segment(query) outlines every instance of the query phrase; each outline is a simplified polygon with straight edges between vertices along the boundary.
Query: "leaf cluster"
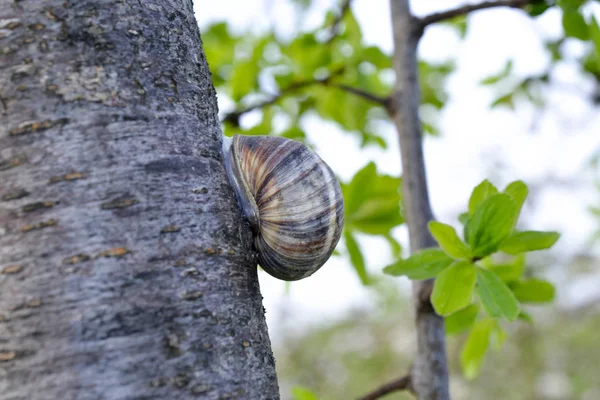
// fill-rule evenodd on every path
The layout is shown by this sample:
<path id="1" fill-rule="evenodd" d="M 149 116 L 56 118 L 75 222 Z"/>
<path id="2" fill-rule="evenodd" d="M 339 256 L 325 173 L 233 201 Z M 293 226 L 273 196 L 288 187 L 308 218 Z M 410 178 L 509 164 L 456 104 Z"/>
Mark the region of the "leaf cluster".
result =
<path id="1" fill-rule="evenodd" d="M 447 329 L 449 333 L 458 333 L 470 329 L 469 337 L 463 349 L 461 360 L 463 371 L 467 377 L 475 377 L 484 355 L 491 343 L 501 344 L 505 334 L 500 324 L 501 320 L 513 321 L 518 318 L 529 319 L 521 305 L 527 303 L 545 303 L 553 300 L 555 290 L 553 285 L 545 280 L 526 278 L 524 274 L 525 253 L 551 248 L 559 238 L 558 232 L 530 231 L 516 231 L 517 221 L 528 192 L 527 186 L 521 181 L 512 182 L 501 192 L 490 182 L 485 180 L 474 189 L 468 202 L 468 211 L 460 215 L 459 219 L 463 226 L 462 239 L 452 225 L 435 221 L 429 222 L 429 230 L 440 247 L 422 250 L 385 268 L 383 272 L 395 276 L 405 276 L 416 280 L 436 278 L 430 301 L 438 314 L 447 317 Z M 505 258 L 510 257 L 510 262 L 496 263 L 493 256 L 501 252 Z M 480 316 L 482 309 L 486 314 Z"/>

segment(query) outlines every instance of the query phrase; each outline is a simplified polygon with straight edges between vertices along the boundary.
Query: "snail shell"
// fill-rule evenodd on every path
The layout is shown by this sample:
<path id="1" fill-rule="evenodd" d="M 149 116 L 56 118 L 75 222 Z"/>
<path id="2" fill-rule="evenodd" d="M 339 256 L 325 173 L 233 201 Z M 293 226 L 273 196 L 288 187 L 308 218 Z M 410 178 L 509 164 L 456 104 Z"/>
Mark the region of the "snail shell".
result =
<path id="1" fill-rule="evenodd" d="M 303 144 L 283 137 L 234 135 L 233 139 L 224 138 L 224 155 L 229 178 L 235 190 L 243 213 L 249 221 L 254 234 L 254 243 L 259 255 L 259 265 L 274 277 L 289 281 L 297 280 L 310 276 L 320 268 L 330 257 L 341 236 L 344 216 L 343 199 L 340 186 L 333 172 L 323 160 Z"/>

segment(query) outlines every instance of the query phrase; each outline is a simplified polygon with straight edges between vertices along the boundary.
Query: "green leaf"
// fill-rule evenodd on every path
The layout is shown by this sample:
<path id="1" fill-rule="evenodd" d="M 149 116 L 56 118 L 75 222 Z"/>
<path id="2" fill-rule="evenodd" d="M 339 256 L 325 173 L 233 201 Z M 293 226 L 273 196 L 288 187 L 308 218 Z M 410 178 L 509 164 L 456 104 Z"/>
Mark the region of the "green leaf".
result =
<path id="1" fill-rule="evenodd" d="M 289 128 L 282 132 L 281 132 L 280 136 L 298 141 L 303 142 L 305 142 L 306 138 L 306 135 L 304 131 L 297 126 L 299 125 L 294 125 Z"/>
<path id="2" fill-rule="evenodd" d="M 513 65 L 513 61 L 512 60 L 508 60 L 505 65 L 502 71 L 499 73 L 495 75 L 486 78 L 481 81 L 480 84 L 485 85 L 491 85 L 496 83 L 508 77 L 510 74 L 512 70 Z"/>
<path id="3" fill-rule="evenodd" d="M 464 376 L 468 379 L 474 379 L 478 374 L 484 357 L 489 345 L 490 333 L 495 324 L 493 320 L 487 319 L 477 322 L 471 331 L 465 344 L 461 352 L 460 359 L 461 366 Z"/>
<path id="4" fill-rule="evenodd" d="M 416 280 L 420 280 L 433 278 L 452 264 L 454 260 L 447 255 L 440 249 L 431 248 L 422 250 L 412 255 L 408 259 L 402 260 L 384 268 L 383 272 L 389 275 L 396 276 L 406 276 L 411 279 Z"/>
<path id="5" fill-rule="evenodd" d="M 465 36 L 467 31 L 467 19 L 465 15 L 461 15 L 451 19 L 442 21 L 441 23 L 447 24 L 455 28 L 458 32 L 459 35 L 463 40 Z"/>
<path id="6" fill-rule="evenodd" d="M 489 315 L 496 318 L 503 317 L 513 322 L 517 317 L 520 310 L 518 302 L 515 296 L 504 282 L 496 275 L 492 272 L 482 268 L 476 267 L 477 283 L 477 291 L 482 302 L 484 308 Z"/>
<path id="7" fill-rule="evenodd" d="M 431 221 L 428 225 L 430 232 L 443 250 L 449 255 L 454 258 L 459 259 L 470 258 L 470 249 L 462 241 L 458 236 L 455 230 L 452 226 L 435 221 Z"/>
<path id="8" fill-rule="evenodd" d="M 262 118 L 261 122 L 246 131 L 242 133 L 252 135 L 267 135 L 271 133 L 273 125 L 272 126 L 273 118 L 275 115 L 275 110 L 271 107 L 266 107 L 261 110 L 262 114 Z"/>
<path id="9" fill-rule="evenodd" d="M 555 287 L 549 282 L 539 279 L 531 279 L 515 283 L 511 285 L 514 294 L 518 300 L 524 303 L 545 303 L 553 301 L 555 296 Z"/>
<path id="10" fill-rule="evenodd" d="M 522 310 L 519 314 L 518 319 L 528 323 L 532 325 L 534 321 L 532 316 L 530 314 L 523 311 Z"/>
<path id="11" fill-rule="evenodd" d="M 518 281 L 522 277 L 524 270 L 525 262 L 525 258 L 523 254 L 516 257 L 509 263 L 495 265 L 491 265 L 489 269 L 505 282 L 509 282 Z"/>
<path id="12" fill-rule="evenodd" d="M 342 186 L 345 203 L 345 223 L 348 228 L 368 234 L 387 234 L 392 229 L 403 222 L 400 207 L 401 196 L 399 190 L 402 179 L 378 174 L 375 164 L 371 162 L 355 174 L 351 182 Z"/>
<path id="13" fill-rule="evenodd" d="M 507 332 L 496 322 L 491 330 L 490 339 L 490 344 L 492 348 L 496 351 L 500 350 L 507 337 Z"/>
<path id="14" fill-rule="evenodd" d="M 400 257 L 402 252 L 402 247 L 398 241 L 390 234 L 388 233 L 389 234 L 384 234 L 384 237 L 388 242 L 391 248 L 393 257 L 396 258 Z"/>
<path id="15" fill-rule="evenodd" d="M 495 100 L 490 104 L 490 108 L 495 108 L 502 105 L 507 107 L 512 110 L 514 110 L 515 109 L 514 98 L 515 93 L 509 93 L 500 97 Z"/>
<path id="16" fill-rule="evenodd" d="M 359 47 L 362 39 L 362 33 L 358 22 L 355 17 L 353 12 L 350 10 L 344 14 L 342 21 L 344 26 L 344 32 L 339 36 L 348 40 L 349 44 L 353 47 Z"/>
<path id="17" fill-rule="evenodd" d="M 467 223 L 470 218 L 470 214 L 467 212 L 463 212 L 465 213 L 461 213 L 458 217 L 459 222 L 464 225 Z"/>
<path id="18" fill-rule="evenodd" d="M 317 396 L 313 394 L 310 390 L 304 387 L 298 386 L 294 387 L 293 387 L 291 391 L 293 396 L 293 400 L 318 400 Z"/>
<path id="19" fill-rule="evenodd" d="M 513 199 L 516 208 L 515 219 L 515 224 L 524 203 L 528 194 L 528 188 L 526 184 L 522 181 L 518 180 L 510 183 L 505 189 L 503 193 L 509 196 Z"/>
<path id="20" fill-rule="evenodd" d="M 455 67 L 453 63 L 432 64 L 421 60 L 418 63 L 419 81 L 419 85 L 421 89 L 421 100 L 422 104 L 427 104 L 437 109 L 441 109 L 444 105 L 448 97 L 445 88 L 445 82 L 449 74 L 453 71 Z"/>
<path id="21" fill-rule="evenodd" d="M 324 46 L 319 43 L 313 33 L 306 33 L 296 36 L 294 39 L 287 47 L 282 47 L 282 52 L 291 62 L 297 80 L 312 79 L 314 73 L 318 68 L 327 67 L 331 60 L 331 52 Z"/>
<path id="22" fill-rule="evenodd" d="M 535 17 L 540 15 L 546 11 L 550 6 L 548 3 L 544 2 L 540 2 L 538 3 L 530 4 L 525 7 L 525 9 L 531 17 Z"/>
<path id="23" fill-rule="evenodd" d="M 374 46 L 370 46 L 363 49 L 361 59 L 362 60 L 369 62 L 376 66 L 377 68 L 384 69 L 392 67 L 392 60 L 391 56 L 384 53 L 379 47 Z"/>
<path id="24" fill-rule="evenodd" d="M 574 37 L 583 40 L 588 40 L 590 36 L 587 24 L 580 10 L 576 9 L 564 9 L 563 12 L 562 23 L 566 36 Z"/>
<path id="25" fill-rule="evenodd" d="M 463 309 L 445 318 L 445 323 L 446 333 L 450 335 L 460 333 L 470 328 L 474 323 L 479 311 L 479 307 L 475 304 L 471 304 Z"/>
<path id="26" fill-rule="evenodd" d="M 259 71 L 258 66 L 252 59 L 247 61 L 238 63 L 234 68 L 230 82 L 232 99 L 237 102 L 243 98 L 246 94 L 250 93 L 255 86 L 257 86 L 257 79 Z"/>
<path id="27" fill-rule="evenodd" d="M 480 258 L 484 257 L 496 251 L 500 243 L 510 235 L 513 227 L 515 215 L 515 206 L 513 201 L 508 195 L 502 194 L 495 194 L 488 198 L 478 205 L 469 221 L 465 226 L 465 235 L 467 243 L 471 246 L 473 256 Z"/>
<path id="28" fill-rule="evenodd" d="M 367 272 L 363 255 L 358 244 L 350 231 L 347 228 L 344 232 L 345 243 L 350 256 L 350 260 L 363 285 L 369 285 L 369 277 Z"/>
<path id="29" fill-rule="evenodd" d="M 557 0 L 556 2 L 558 6 L 564 10 L 576 10 L 580 8 L 587 0 Z"/>
<path id="30" fill-rule="evenodd" d="M 476 279 L 475 267 L 469 262 L 463 261 L 459 261 L 442 271 L 437 277 L 431 297 L 431 301 L 437 313 L 442 316 L 447 316 L 468 306 L 471 301 Z"/>
<path id="31" fill-rule="evenodd" d="M 593 15 L 592 18 L 590 25 L 590 35 L 595 47 L 596 53 L 597 56 L 600 57 L 600 28 L 597 21 Z"/>
<path id="32" fill-rule="evenodd" d="M 523 231 L 521 232 L 516 232 L 512 234 L 500 244 L 499 250 L 509 254 L 516 254 L 520 253 L 547 249 L 553 246 L 561 235 L 557 232 L 531 231 Z"/>
<path id="33" fill-rule="evenodd" d="M 477 207 L 485 200 L 491 196 L 498 193 L 498 189 L 488 180 L 483 180 L 479 185 L 475 187 L 470 197 L 469 202 L 469 213 L 474 213 Z"/>

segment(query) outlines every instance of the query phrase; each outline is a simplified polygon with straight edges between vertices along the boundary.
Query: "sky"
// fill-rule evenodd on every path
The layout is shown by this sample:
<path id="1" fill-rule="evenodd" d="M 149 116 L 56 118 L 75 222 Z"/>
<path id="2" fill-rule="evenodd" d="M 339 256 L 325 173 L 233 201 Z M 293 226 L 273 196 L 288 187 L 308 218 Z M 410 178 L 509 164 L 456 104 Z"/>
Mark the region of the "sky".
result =
<path id="1" fill-rule="evenodd" d="M 500 187 L 521 178 L 535 190 L 522 212 L 525 223 L 539 230 L 557 230 L 563 234 L 554 251 L 560 259 L 556 266 L 542 272 L 555 284 L 569 279 L 568 263 L 571 257 L 587 247 L 598 222 L 590 217 L 587 206 L 600 204 L 600 193 L 594 189 L 589 161 L 596 154 L 600 154 L 600 114 L 581 96 L 592 92 L 594 84 L 578 72 L 576 63 L 567 61 L 557 69 L 552 77 L 556 84 L 543 95 L 550 101 L 547 111 L 541 114 L 528 104 L 519 105 L 515 111 L 498 108 L 490 111 L 489 105 L 502 91 L 497 88 L 481 87 L 478 81 L 500 71 L 508 59 L 513 59 L 515 76 L 525 76 L 543 72 L 549 65 L 549 57 L 544 51 L 542 39 L 559 37 L 562 33 L 560 12 L 551 9 L 535 22 L 519 10 L 493 9 L 474 13 L 469 18 L 469 31 L 463 41 L 451 28 L 440 26 L 429 27 L 420 43 L 419 56 L 432 63 L 456 58 L 457 70 L 449 79 L 447 87 L 450 98 L 439 119 L 441 137 L 426 137 L 424 147 L 432 206 L 437 219 L 458 227 L 457 215 L 465 208 L 472 188 L 486 178 Z M 373 292 L 361 285 L 347 260 L 341 257 L 334 257 L 312 277 L 287 285 L 261 271 L 259 275 L 272 340 L 277 341 L 277 331 L 285 325 L 309 326 L 340 317 L 351 308 L 373 306 Z M 227 21 L 234 31 L 263 31 L 275 26 L 276 32 L 284 37 L 292 37 L 298 24 L 309 27 L 320 24 L 326 11 L 334 9 L 339 2 L 334 0 L 315 0 L 316 5 L 308 17 L 299 22 L 289 0 L 195 0 L 195 11 L 200 30 L 214 22 Z M 306 118 L 304 127 L 317 151 L 343 181 L 347 181 L 369 161 L 376 161 L 379 170 L 397 176 L 401 174 L 398 144 L 392 124 L 381 125 L 381 133 L 389 143 L 388 150 L 371 148 L 360 149 L 355 138 L 340 131 L 335 125 L 316 118 Z M 393 48 L 388 1 L 354 0 L 351 7 L 362 27 L 365 41 L 391 53 Z M 599 299 L 600 276 L 597 272 L 559 286 L 558 301 L 563 308 L 578 307 Z M 388 245 L 382 240 L 364 235 L 359 238 L 371 273 L 378 273 L 393 260 Z M 465 2 L 450 0 L 412 1 L 413 12 L 419 16 L 454 7 Z M 582 44 L 574 39 L 566 44 L 566 53 L 573 57 L 585 51 Z M 406 228 L 402 227 L 392 232 L 404 246 L 408 245 Z M 220 93 L 219 104 L 221 112 L 230 111 L 232 104 Z M 403 278 L 395 278 L 398 285 L 409 293 L 410 282 Z M 600 6 L 587 10 L 599 15 Z M 249 115 L 245 122 L 250 123 L 255 116 Z M 592 251 L 600 255 L 597 245 Z"/>

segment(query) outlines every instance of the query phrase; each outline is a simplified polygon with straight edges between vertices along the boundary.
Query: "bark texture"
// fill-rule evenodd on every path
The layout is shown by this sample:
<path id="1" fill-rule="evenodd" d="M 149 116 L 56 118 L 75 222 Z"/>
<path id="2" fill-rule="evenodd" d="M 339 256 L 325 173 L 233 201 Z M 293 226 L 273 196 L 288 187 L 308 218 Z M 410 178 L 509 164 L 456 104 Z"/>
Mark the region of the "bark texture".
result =
<path id="1" fill-rule="evenodd" d="M 417 66 L 417 47 L 422 27 L 411 14 L 408 0 L 391 0 L 391 11 L 395 52 L 394 57 L 396 76 L 396 84 L 392 103 L 395 111 L 392 117 L 399 134 L 403 173 L 403 184 L 404 212 L 408 228 L 411 252 L 425 248 L 438 246 L 428 230 L 427 224 L 433 217 L 429 200 L 423 152 L 419 113 L 420 97 Z M 433 280 L 413 282 L 413 286 L 417 333 L 417 354 L 411 373 L 411 386 L 421 400 L 449 400 L 448 373 L 446 356 L 444 319 L 436 314 L 430 302 Z"/>
<path id="2" fill-rule="evenodd" d="M 226 177 L 220 151 L 221 135 L 215 95 L 190 0 L 33 0 L 0 1 L 0 400 L 91 399 L 278 398 L 278 388 L 250 242 L 250 229 L 242 220 Z"/>

